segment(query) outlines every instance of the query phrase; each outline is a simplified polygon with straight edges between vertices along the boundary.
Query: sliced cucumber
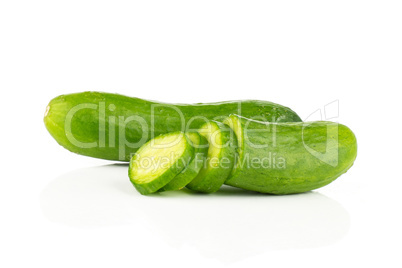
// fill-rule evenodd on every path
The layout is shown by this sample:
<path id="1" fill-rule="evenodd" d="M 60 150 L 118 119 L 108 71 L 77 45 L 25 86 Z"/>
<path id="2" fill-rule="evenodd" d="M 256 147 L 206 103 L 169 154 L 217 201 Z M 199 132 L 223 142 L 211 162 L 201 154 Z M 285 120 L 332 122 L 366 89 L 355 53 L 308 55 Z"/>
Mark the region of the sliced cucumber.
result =
<path id="1" fill-rule="evenodd" d="M 166 185 L 159 190 L 161 191 L 178 190 L 183 188 L 197 176 L 204 164 L 207 155 L 208 149 L 208 143 L 206 139 L 198 133 L 194 132 L 188 132 L 186 134 L 191 143 L 194 148 L 194 156 L 191 160 L 187 167 L 184 168 L 182 172 L 175 177 Z"/>
<path id="2" fill-rule="evenodd" d="M 243 189 L 272 194 L 291 194 L 309 191 L 329 184 L 346 171 L 352 166 L 357 154 L 357 144 L 355 134 L 347 127 L 337 123 L 324 121 L 308 122 L 270 123 L 256 121 L 237 115 L 232 115 L 222 121 L 231 127 L 237 137 L 238 147 L 237 162 L 225 184 Z"/>
<path id="3" fill-rule="evenodd" d="M 191 190 L 208 193 L 217 192 L 231 172 L 234 164 L 237 142 L 235 136 L 230 128 L 223 124 L 215 121 L 211 121 L 206 123 L 199 129 L 199 133 L 207 139 L 209 144 L 208 153 L 206 163 L 202 168 L 198 174 L 187 186 Z"/>
<path id="4" fill-rule="evenodd" d="M 175 132 L 159 136 L 143 145 L 131 159 L 129 169 L 129 176 L 131 181 L 137 190 L 142 194 L 149 194 L 157 191 L 168 183 L 187 166 L 194 153 L 194 147 L 193 147 L 185 134 L 181 132 Z"/>

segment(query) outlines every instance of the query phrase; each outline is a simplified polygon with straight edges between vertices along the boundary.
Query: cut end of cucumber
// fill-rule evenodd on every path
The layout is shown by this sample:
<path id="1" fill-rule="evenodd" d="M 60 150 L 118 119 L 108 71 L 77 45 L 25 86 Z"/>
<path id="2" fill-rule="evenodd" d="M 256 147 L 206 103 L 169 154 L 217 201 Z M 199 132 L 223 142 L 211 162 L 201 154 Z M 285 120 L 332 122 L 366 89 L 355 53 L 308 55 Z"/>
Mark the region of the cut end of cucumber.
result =
<path id="1" fill-rule="evenodd" d="M 212 122 L 209 122 L 205 124 L 198 130 L 200 134 L 201 135 L 207 140 L 209 144 L 208 153 L 208 160 L 216 158 L 215 159 L 219 157 L 221 151 L 222 145 L 222 135 L 221 131 L 216 123 Z M 213 161 L 208 161 L 208 166 L 209 166 L 213 167 Z M 219 163 L 215 162 L 215 166 Z"/>
<path id="2" fill-rule="evenodd" d="M 181 172 L 188 163 L 194 152 L 186 137 L 182 132 L 162 135 L 150 141 L 140 148 L 131 160 L 129 174 L 131 180 L 134 185 L 142 194 L 146 194 L 154 192 L 163 187 L 179 173 Z"/>
<path id="3" fill-rule="evenodd" d="M 178 135 L 174 135 L 164 136 L 158 139 L 157 138 L 148 143 L 141 151 L 137 153 L 133 163 L 134 173 L 137 183 L 146 183 L 151 181 L 165 172 L 181 157 L 186 148 L 186 144 L 184 136 L 182 134 Z"/>

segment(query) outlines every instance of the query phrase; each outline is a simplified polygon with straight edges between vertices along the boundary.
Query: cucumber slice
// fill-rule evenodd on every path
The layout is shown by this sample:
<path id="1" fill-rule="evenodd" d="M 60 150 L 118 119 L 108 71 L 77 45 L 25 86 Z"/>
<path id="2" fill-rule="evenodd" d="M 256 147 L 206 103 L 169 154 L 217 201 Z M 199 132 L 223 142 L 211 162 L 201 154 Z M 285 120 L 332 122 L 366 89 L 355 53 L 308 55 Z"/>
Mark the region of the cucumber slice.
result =
<path id="1" fill-rule="evenodd" d="M 199 129 L 199 133 L 207 139 L 209 144 L 208 154 L 206 162 L 199 173 L 187 186 L 191 190 L 208 193 L 217 192 L 231 172 L 234 165 L 237 143 L 235 136 L 229 127 L 221 123 L 213 121 L 210 122 L 206 123 Z"/>
<path id="2" fill-rule="evenodd" d="M 137 190 L 142 194 L 149 194 L 157 191 L 168 183 L 187 166 L 194 153 L 194 147 L 193 147 L 185 134 L 181 132 L 175 132 L 159 136 L 143 145 L 131 159 L 129 169 L 129 178 Z"/>
<path id="3" fill-rule="evenodd" d="M 159 190 L 161 191 L 178 190 L 183 188 L 197 176 L 204 164 L 207 155 L 208 149 L 208 143 L 206 139 L 199 134 L 194 132 L 188 132 L 186 134 L 191 143 L 194 148 L 194 156 L 186 168 L 174 178 L 166 185 Z"/>

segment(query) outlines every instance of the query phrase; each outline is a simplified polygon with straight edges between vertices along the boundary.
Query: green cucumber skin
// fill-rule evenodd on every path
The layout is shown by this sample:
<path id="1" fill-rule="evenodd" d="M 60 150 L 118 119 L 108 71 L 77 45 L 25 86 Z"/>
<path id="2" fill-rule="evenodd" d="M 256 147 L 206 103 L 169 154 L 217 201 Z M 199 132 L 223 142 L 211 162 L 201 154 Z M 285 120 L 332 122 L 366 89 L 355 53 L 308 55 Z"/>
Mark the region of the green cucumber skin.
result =
<path id="1" fill-rule="evenodd" d="M 229 127 L 225 126 L 223 123 L 211 121 L 210 123 L 216 124 L 219 128 L 221 132 L 221 145 L 227 145 L 223 147 L 218 157 L 220 159 L 224 158 L 228 162 L 223 166 L 219 166 L 212 169 L 207 169 L 209 165 L 204 165 L 198 174 L 186 187 L 191 190 L 199 192 L 208 193 L 212 193 L 218 191 L 232 171 L 235 161 L 236 150 L 237 144 L 236 138 L 234 134 Z"/>
<path id="2" fill-rule="evenodd" d="M 137 151 L 139 147 L 152 138 L 165 133 L 177 131 L 188 131 L 197 129 L 208 120 L 219 120 L 233 113 L 239 113 L 238 107 L 241 107 L 241 115 L 252 118 L 257 118 L 264 121 L 291 122 L 301 121 L 300 117 L 289 108 L 266 101 L 251 100 L 198 104 L 170 104 L 151 101 L 116 94 L 96 92 L 84 92 L 58 96 L 49 102 L 44 119 L 44 122 L 48 131 L 58 143 L 69 151 L 82 155 L 103 159 L 129 162 L 131 155 Z M 73 107 L 82 107 L 71 118 L 71 130 L 66 129 L 66 118 Z M 124 120 L 133 116 L 138 117 L 125 125 Z M 71 137 L 84 144 L 86 148 L 80 144 L 71 141 Z M 189 124 L 187 129 L 183 129 L 182 122 Z M 152 106 L 154 108 L 153 125 L 151 114 Z M 178 109 L 183 115 L 183 119 L 179 116 Z M 143 124 L 148 127 L 142 129 Z M 119 131 L 121 127 L 125 131 Z M 101 110 L 105 112 L 100 115 Z M 128 145 L 125 141 L 132 143 Z M 100 125 L 103 126 L 100 131 Z"/>
<path id="3" fill-rule="evenodd" d="M 237 160 L 244 164 L 247 153 L 249 159 L 266 157 L 271 158 L 271 167 L 259 165 L 250 166 L 244 165 L 235 167 L 225 184 L 245 189 L 264 193 L 277 194 L 289 194 L 305 192 L 327 185 L 344 173 L 352 166 L 357 154 L 357 142 L 354 133 L 347 127 L 343 125 L 324 121 L 301 123 L 278 123 L 272 124 L 253 121 L 243 117 L 231 115 L 240 119 L 242 130 L 243 142 L 237 146 L 244 152 Z M 336 165 L 336 151 L 329 153 L 320 160 L 311 154 L 303 144 L 322 153 L 326 151 L 327 139 L 327 127 L 330 134 L 330 140 L 335 141 L 336 137 L 335 126 L 337 126 L 338 138 L 338 160 Z M 272 165 L 274 155 L 277 161 L 281 156 L 285 161 L 285 165 Z M 263 145 L 268 144 L 268 148 L 255 148 L 255 145 Z M 260 130 L 253 134 L 251 130 Z M 247 128 L 247 133 L 243 130 Z"/>
<path id="4" fill-rule="evenodd" d="M 194 147 L 190 145 L 190 142 L 186 139 L 186 149 L 181 158 L 174 163 L 171 167 L 160 176 L 156 179 L 150 182 L 144 183 L 136 183 L 134 173 L 135 166 L 134 161 L 135 163 L 135 156 L 133 156 L 130 162 L 129 166 L 129 170 L 128 174 L 131 182 L 137 190 L 139 192 L 143 195 L 145 195 L 156 192 L 163 187 L 168 183 L 187 166 L 190 160 L 194 154 Z M 164 135 L 174 135 L 178 133 L 176 132 L 174 133 L 169 133 Z M 163 134 L 158 137 L 164 136 Z"/>
<path id="5" fill-rule="evenodd" d="M 185 169 L 170 181 L 170 182 L 160 189 L 160 191 L 164 191 L 179 190 L 183 188 L 195 178 L 198 174 L 203 166 L 204 161 L 205 161 L 208 149 L 208 145 L 206 139 L 197 133 L 199 140 L 196 145 L 194 149 L 194 156 L 189 163 Z"/>

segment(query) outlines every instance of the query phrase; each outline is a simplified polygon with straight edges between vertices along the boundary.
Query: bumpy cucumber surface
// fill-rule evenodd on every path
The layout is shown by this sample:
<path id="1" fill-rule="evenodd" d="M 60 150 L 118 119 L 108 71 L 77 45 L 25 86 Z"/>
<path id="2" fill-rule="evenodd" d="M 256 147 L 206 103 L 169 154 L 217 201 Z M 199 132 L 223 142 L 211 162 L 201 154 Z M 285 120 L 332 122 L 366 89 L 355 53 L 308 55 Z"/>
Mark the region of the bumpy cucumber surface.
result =
<path id="1" fill-rule="evenodd" d="M 184 170 L 175 177 L 166 185 L 159 190 L 161 191 L 178 190 L 184 187 L 196 177 L 200 171 L 203 166 L 206 159 L 207 154 L 208 150 L 208 143 L 206 139 L 196 132 L 191 133 L 185 133 L 189 139 L 191 144 L 194 148 L 194 156 L 191 160 L 189 164 L 184 169 Z"/>
<path id="2" fill-rule="evenodd" d="M 142 194 L 149 194 L 157 191 L 168 183 L 187 166 L 194 153 L 194 148 L 190 143 L 184 133 L 180 132 L 176 132 L 159 136 L 145 144 L 133 157 L 130 162 L 129 171 L 129 178 L 137 190 Z"/>
<path id="3" fill-rule="evenodd" d="M 95 92 L 84 92 L 74 94 L 62 95 L 51 100 L 46 110 L 44 121 L 49 132 L 58 143 L 72 152 L 96 158 L 121 161 L 129 161 L 132 155 L 145 143 L 156 136 L 170 132 L 179 131 L 194 131 L 209 120 L 220 120 L 233 113 L 240 114 L 247 117 L 270 122 L 286 122 L 301 121 L 299 116 L 289 108 L 273 103 L 265 101 L 251 100 L 198 104 L 174 104 L 162 103 L 114 94 Z"/>
<path id="4" fill-rule="evenodd" d="M 236 139 L 232 131 L 228 127 L 223 124 L 218 122 L 210 121 L 199 128 L 199 133 L 207 139 L 209 144 L 208 153 L 206 163 L 195 178 L 187 185 L 187 188 L 196 191 L 208 193 L 216 192 L 223 184 L 233 168 L 236 150 Z"/>
<path id="5" fill-rule="evenodd" d="M 252 120 L 236 115 L 232 115 L 223 121 L 232 128 L 237 137 L 238 144 L 237 153 L 237 163 L 225 183 L 232 186 L 264 193 L 279 194 L 288 194 L 304 192 L 324 186 L 328 184 L 344 173 L 352 166 L 357 154 L 357 146 L 356 137 L 350 129 L 343 125 L 331 122 L 283 123 L 264 123 Z"/>

